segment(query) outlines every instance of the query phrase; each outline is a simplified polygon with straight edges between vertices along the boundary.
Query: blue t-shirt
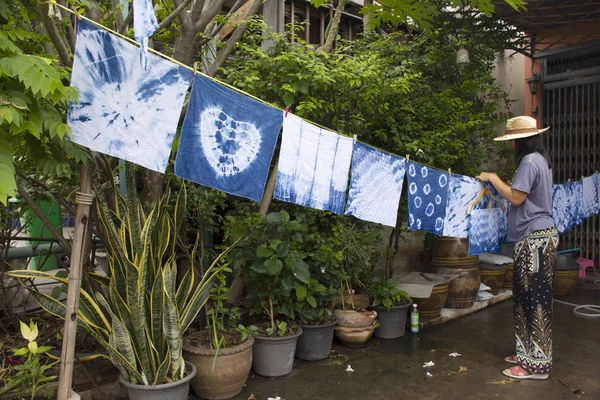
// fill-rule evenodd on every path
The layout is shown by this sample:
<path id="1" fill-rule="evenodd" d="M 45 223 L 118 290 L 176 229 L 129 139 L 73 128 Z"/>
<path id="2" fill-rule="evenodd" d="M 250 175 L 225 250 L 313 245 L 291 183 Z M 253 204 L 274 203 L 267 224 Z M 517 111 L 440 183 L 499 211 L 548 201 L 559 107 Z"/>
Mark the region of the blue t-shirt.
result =
<path id="1" fill-rule="evenodd" d="M 518 207 L 511 206 L 508 215 L 508 240 L 511 242 L 522 240 L 528 235 L 537 230 L 547 229 L 554 226 L 554 222 L 552 216 L 552 171 L 549 167 L 544 157 L 536 152 L 527 155 L 522 159 L 513 178 L 512 188 L 527 193 L 528 195 L 524 202 Z"/>

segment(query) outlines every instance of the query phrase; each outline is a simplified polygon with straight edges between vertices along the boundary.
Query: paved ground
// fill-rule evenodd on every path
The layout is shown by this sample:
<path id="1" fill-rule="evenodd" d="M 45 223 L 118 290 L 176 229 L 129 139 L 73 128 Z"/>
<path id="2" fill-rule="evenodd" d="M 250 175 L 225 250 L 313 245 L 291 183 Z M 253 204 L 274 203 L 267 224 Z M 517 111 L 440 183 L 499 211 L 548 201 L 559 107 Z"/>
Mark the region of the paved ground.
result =
<path id="1" fill-rule="evenodd" d="M 297 360 L 293 372 L 285 377 L 273 379 L 264 378 L 251 373 L 245 388 L 235 400 L 247 400 L 252 393 L 259 400 L 278 395 L 285 400 L 342 399 L 346 400 L 361 399 L 511 399 L 600 399 L 600 319 L 586 319 L 574 315 L 571 306 L 554 303 L 554 370 L 547 381 L 512 381 L 502 375 L 501 370 L 509 366 L 502 358 L 514 353 L 511 300 L 500 304 L 448 323 L 430 328 L 416 336 L 407 333 L 404 337 L 394 340 L 372 339 L 367 349 L 348 349 L 335 344 L 332 358 L 321 362 L 304 362 Z M 574 295 L 559 299 L 578 304 L 600 304 L 600 288 L 587 283 L 579 283 Z M 584 394 L 574 394 L 558 380 L 574 389 L 582 390 Z M 433 361 L 436 365 L 425 370 L 423 363 Z M 354 373 L 344 372 L 348 363 L 355 369 Z M 462 355 L 454 359 L 447 355 L 456 351 Z M 434 377 L 426 378 L 425 372 L 430 371 Z M 467 369 L 463 372 L 458 372 L 462 367 Z"/>

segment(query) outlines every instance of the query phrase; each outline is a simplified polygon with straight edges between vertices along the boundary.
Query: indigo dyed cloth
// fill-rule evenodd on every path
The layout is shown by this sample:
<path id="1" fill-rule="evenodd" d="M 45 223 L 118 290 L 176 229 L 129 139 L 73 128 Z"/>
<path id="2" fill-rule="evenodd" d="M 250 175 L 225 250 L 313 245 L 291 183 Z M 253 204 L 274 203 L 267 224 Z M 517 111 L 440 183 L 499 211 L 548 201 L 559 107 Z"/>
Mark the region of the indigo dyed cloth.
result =
<path id="1" fill-rule="evenodd" d="M 424 230 L 438 235 L 442 235 L 449 189 L 449 174 L 414 162 L 409 162 L 408 169 L 408 196 L 409 224 L 408 228 L 412 230 Z"/>
<path id="2" fill-rule="evenodd" d="M 354 146 L 350 187 L 346 206 L 345 215 L 352 215 L 360 219 L 385 225 L 395 227 L 405 171 L 406 159 L 376 149 L 367 145 L 357 142 Z"/>
<path id="3" fill-rule="evenodd" d="M 296 116 L 288 114 L 283 123 L 283 132 L 274 197 L 280 200 L 318 209 L 331 211 L 339 215 L 343 214 L 344 210 L 353 145 L 353 139 L 341 136 L 336 133 L 324 130 L 303 120 Z"/>
<path id="4" fill-rule="evenodd" d="M 584 220 L 586 218 L 584 212 L 583 186 L 582 179 L 571 183 L 570 182 L 571 188 L 571 196 L 570 194 L 571 207 L 573 211 L 574 224 L 577 225 L 581 224 Z"/>
<path id="5" fill-rule="evenodd" d="M 484 184 L 475 178 L 457 174 L 452 174 L 449 179 L 448 197 L 442 235 L 448 237 L 468 238 L 468 223 L 469 217 L 467 214 L 467 210 L 470 204 L 475 201 L 480 192 L 484 189 Z M 478 208 L 481 202 L 473 207 Z"/>
<path id="6" fill-rule="evenodd" d="M 485 208 L 481 209 L 473 209 L 470 214 L 468 226 L 469 249 L 468 254 L 469 256 L 481 254 L 487 252 L 499 253 L 504 239 L 506 235 L 506 219 L 504 211 L 500 207 L 489 209 Z"/>
<path id="7" fill-rule="evenodd" d="M 71 84 L 79 90 L 79 103 L 71 103 L 68 113 L 68 124 L 72 130 L 72 140 L 93 150 L 135 163 L 154 171 L 164 172 L 167 166 L 173 140 L 185 97 L 193 75 L 191 71 L 149 53 L 147 70 L 143 71 L 139 65 L 139 48 L 82 19 L 78 24 L 78 30 Z"/>
<path id="8" fill-rule="evenodd" d="M 154 32 L 158 27 L 158 25 L 152 3 L 152 0 L 133 0 L 134 24 L 134 37 L 140 44 L 140 62 L 143 68 L 147 69 L 147 57 L 148 37 L 152 36 Z"/>
<path id="9" fill-rule="evenodd" d="M 175 165 L 175 175 L 237 196 L 245 197 L 260 202 L 262 197 L 272 157 L 282 123 L 283 112 L 245 96 L 201 75 L 195 75 L 187 113 L 183 125 Z"/>
<path id="10" fill-rule="evenodd" d="M 597 173 L 593 175 L 597 191 L 598 207 L 596 213 L 600 212 L 600 173 Z"/>
<path id="11" fill-rule="evenodd" d="M 583 198 L 583 217 L 588 218 L 594 215 L 598 212 L 599 204 L 598 194 L 598 190 L 596 186 L 596 181 L 595 176 L 591 176 L 583 178 L 582 182 Z"/>
<path id="12" fill-rule="evenodd" d="M 580 180 L 578 185 L 575 181 L 561 184 L 553 185 L 553 220 L 560 235 L 583 221 L 582 203 L 583 191 L 582 183 Z"/>

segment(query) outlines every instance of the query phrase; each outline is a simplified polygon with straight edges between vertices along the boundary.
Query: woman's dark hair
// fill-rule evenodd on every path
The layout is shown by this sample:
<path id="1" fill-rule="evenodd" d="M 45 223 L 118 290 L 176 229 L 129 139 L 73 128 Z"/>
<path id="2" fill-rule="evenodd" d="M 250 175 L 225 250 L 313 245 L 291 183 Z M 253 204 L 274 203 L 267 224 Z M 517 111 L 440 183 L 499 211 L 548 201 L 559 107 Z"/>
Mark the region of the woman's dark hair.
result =
<path id="1" fill-rule="evenodd" d="M 519 167 L 518 166 L 523 157 L 527 155 L 532 153 L 537 152 L 543 156 L 547 162 L 549 168 L 552 168 L 551 160 L 549 155 L 545 147 L 543 139 L 540 133 L 536 135 L 532 136 L 515 140 L 515 166 Z"/>

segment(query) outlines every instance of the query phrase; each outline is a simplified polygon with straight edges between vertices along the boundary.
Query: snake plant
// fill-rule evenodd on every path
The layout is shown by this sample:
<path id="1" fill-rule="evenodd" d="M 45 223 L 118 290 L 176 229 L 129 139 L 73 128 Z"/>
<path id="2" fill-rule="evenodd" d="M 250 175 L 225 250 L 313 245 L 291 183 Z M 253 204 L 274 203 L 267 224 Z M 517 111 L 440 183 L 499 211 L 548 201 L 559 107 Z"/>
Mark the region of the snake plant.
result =
<path id="1" fill-rule="evenodd" d="M 166 193 L 160 201 L 144 209 L 135 195 L 135 189 L 130 187 L 126 199 L 117 194 L 116 210 L 110 210 L 103 196 L 97 196 L 98 216 L 102 226 L 109 255 L 109 273 L 107 278 L 99 279 L 102 289 L 92 293 L 81 288 L 78 315 L 78 324 L 101 345 L 125 379 L 135 384 L 153 385 L 178 380 L 184 377 L 184 363 L 182 355 L 182 336 L 207 300 L 217 269 L 215 265 L 232 247 L 222 252 L 200 278 L 194 267 L 196 244 L 187 250 L 191 266 L 178 284 L 176 277 L 175 251 L 186 204 L 186 191 L 183 185 L 170 212 L 169 208 L 170 194 Z M 43 308 L 50 313 L 63 318 L 65 314 L 65 305 L 52 297 L 37 291 L 32 291 L 32 295 Z M 20 270 L 9 274 L 22 279 L 38 277 L 50 278 L 63 283 L 68 283 L 67 279 L 56 277 L 40 271 Z"/>

